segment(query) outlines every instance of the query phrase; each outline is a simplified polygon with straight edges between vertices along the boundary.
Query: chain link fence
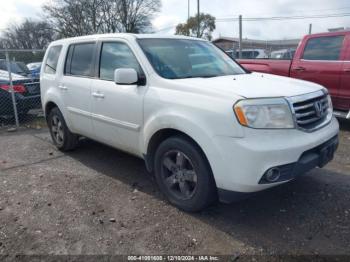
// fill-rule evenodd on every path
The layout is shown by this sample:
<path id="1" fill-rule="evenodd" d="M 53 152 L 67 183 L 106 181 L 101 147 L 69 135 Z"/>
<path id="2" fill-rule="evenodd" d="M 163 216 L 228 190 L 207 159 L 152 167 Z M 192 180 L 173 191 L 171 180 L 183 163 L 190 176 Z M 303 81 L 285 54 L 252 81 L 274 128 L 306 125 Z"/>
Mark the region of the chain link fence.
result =
<path id="1" fill-rule="evenodd" d="M 330 10 L 314 10 L 314 14 L 304 15 L 302 11 L 299 15 L 292 14 L 281 16 L 272 16 L 250 17 L 239 15 L 232 17 L 222 17 L 216 18 L 217 32 L 223 32 L 212 42 L 225 51 L 234 58 L 239 59 L 272 59 L 285 60 L 292 59 L 300 41 L 305 35 L 314 33 L 333 32 L 349 30 L 347 18 L 348 19 L 349 14 L 338 12 L 330 13 Z"/>
<path id="2" fill-rule="evenodd" d="M 9 129 L 14 130 L 20 127 L 36 127 L 45 123 L 41 104 L 40 89 L 40 76 L 41 62 L 44 56 L 45 50 L 36 50 L 13 49 L 9 50 L 0 50 L 0 129 L 6 128 Z"/>

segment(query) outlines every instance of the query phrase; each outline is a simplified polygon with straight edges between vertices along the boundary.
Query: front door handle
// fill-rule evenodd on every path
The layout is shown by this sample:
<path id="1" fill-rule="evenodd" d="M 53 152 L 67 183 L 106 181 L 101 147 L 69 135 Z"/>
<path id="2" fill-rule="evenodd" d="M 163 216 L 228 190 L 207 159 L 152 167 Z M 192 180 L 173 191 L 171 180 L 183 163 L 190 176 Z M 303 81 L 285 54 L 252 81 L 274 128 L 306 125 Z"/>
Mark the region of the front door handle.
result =
<path id="1" fill-rule="evenodd" d="M 67 90 L 68 88 L 64 85 L 61 84 L 57 87 L 62 90 Z"/>
<path id="2" fill-rule="evenodd" d="M 345 67 L 344 72 L 350 73 L 350 68 L 346 68 Z"/>
<path id="3" fill-rule="evenodd" d="M 292 69 L 295 71 L 297 71 L 301 72 L 306 70 L 306 68 L 300 66 Z"/>
<path id="4" fill-rule="evenodd" d="M 94 92 L 93 91 L 92 96 L 98 98 L 102 98 L 103 99 L 104 98 L 104 94 L 103 94 L 99 92 Z"/>

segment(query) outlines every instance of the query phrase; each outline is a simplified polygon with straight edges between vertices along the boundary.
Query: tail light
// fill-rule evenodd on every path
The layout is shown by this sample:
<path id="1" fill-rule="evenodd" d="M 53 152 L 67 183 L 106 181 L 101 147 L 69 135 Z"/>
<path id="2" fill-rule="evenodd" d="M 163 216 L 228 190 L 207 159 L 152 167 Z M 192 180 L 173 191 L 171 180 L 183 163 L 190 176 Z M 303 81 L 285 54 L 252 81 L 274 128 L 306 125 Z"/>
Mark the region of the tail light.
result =
<path id="1" fill-rule="evenodd" d="M 25 93 L 27 91 L 24 85 L 13 85 L 13 89 L 15 93 Z M 9 87 L 11 86 L 6 84 L 4 85 L 0 85 L 0 88 L 6 91 L 10 92 L 11 87 Z"/>

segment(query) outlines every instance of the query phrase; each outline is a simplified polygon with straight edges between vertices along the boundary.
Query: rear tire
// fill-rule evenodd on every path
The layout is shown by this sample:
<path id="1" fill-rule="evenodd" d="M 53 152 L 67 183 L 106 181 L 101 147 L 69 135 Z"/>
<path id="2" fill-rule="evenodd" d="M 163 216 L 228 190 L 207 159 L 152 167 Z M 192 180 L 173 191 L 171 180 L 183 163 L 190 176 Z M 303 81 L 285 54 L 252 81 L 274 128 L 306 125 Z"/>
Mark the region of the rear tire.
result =
<path id="1" fill-rule="evenodd" d="M 61 151 L 70 151 L 76 148 L 78 141 L 78 136 L 75 134 L 71 133 L 67 126 L 63 116 L 59 109 L 55 106 L 50 112 L 48 116 L 47 121 L 50 132 L 54 145 Z"/>
<path id="2" fill-rule="evenodd" d="M 164 194 L 170 203 L 185 211 L 194 212 L 202 210 L 217 200 L 217 194 L 216 185 L 208 162 L 200 148 L 194 143 L 185 137 L 179 136 L 175 136 L 167 139 L 160 144 L 155 153 L 155 175 L 157 183 L 160 189 Z"/>

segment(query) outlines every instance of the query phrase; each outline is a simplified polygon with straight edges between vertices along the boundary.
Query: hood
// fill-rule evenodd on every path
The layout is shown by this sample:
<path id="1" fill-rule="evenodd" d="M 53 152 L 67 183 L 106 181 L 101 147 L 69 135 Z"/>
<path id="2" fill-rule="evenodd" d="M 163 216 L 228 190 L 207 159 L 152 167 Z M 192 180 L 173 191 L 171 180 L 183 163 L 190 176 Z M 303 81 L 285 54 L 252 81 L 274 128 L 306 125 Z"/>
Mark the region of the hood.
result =
<path id="1" fill-rule="evenodd" d="M 239 96 L 247 98 L 278 97 L 287 97 L 300 95 L 317 91 L 322 89 L 323 87 L 317 84 L 301 80 L 268 74 L 256 73 L 252 73 L 248 74 L 234 75 L 209 78 L 196 78 L 180 79 L 174 80 L 183 85 L 205 89 L 211 93 L 218 93 L 218 95 L 226 94 L 227 95 Z"/>
<path id="2" fill-rule="evenodd" d="M 8 71 L 2 70 L 0 70 L 0 81 L 9 81 L 9 76 Z M 11 74 L 13 82 L 14 81 L 23 80 L 27 80 L 30 78 L 26 77 L 16 74 L 13 73 Z"/>

